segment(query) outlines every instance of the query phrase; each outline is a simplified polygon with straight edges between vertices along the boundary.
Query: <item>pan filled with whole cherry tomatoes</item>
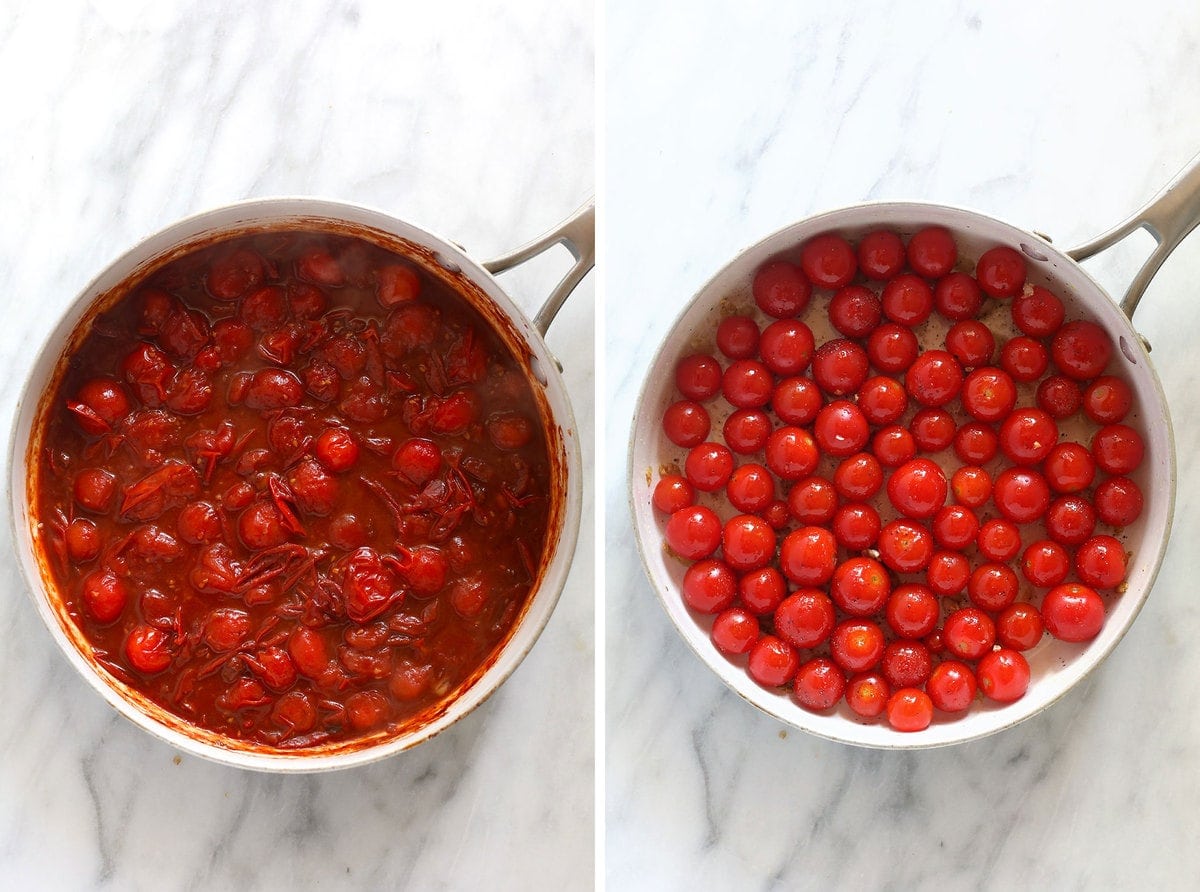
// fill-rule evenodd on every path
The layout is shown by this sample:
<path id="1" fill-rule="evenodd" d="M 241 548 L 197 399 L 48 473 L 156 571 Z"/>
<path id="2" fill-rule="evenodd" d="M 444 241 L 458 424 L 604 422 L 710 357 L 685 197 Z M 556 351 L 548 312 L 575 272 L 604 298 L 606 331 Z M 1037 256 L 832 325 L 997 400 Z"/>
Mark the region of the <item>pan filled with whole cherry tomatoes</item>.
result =
<path id="1" fill-rule="evenodd" d="M 888 748 L 939 746 L 974 739 L 1016 724 L 1056 701 L 1108 655 L 1132 624 L 1150 591 L 1166 547 L 1174 504 L 1176 463 L 1167 403 L 1144 341 L 1130 323 L 1137 303 L 1166 256 L 1200 223 L 1200 160 L 1196 161 L 1133 217 L 1080 249 L 1063 252 L 1045 238 L 975 211 L 924 203 L 874 203 L 827 212 L 786 227 L 741 253 L 712 278 L 681 313 L 650 367 L 636 412 L 629 456 L 630 504 L 644 566 L 663 606 L 684 639 L 727 685 L 766 713 L 816 735 L 851 744 Z M 1114 301 L 1079 264 L 1142 227 L 1158 242 L 1120 302 Z"/>
<path id="2" fill-rule="evenodd" d="M 150 237 L 109 266 L 75 299 L 35 359 L 19 403 L 9 455 L 15 543 L 38 611 L 70 661 L 105 699 L 136 724 L 189 752 L 244 768 L 308 772 L 361 764 L 417 745 L 471 711 L 506 679 L 540 635 L 565 583 L 577 536 L 582 484 L 577 431 L 559 366 L 542 339 L 557 310 L 593 264 L 593 211 L 590 204 L 543 237 L 493 263 L 481 264 L 446 239 L 372 209 L 316 199 L 262 199 L 231 205 L 184 220 Z M 576 261 L 532 321 L 492 276 L 562 243 Z"/>

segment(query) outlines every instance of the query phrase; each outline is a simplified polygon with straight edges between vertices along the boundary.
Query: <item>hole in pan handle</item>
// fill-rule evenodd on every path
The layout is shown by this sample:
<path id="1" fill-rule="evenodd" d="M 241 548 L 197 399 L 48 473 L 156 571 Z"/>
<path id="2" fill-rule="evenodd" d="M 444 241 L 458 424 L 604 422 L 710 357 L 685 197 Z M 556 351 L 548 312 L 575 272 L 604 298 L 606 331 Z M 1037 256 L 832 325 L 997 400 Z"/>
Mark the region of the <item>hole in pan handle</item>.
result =
<path id="1" fill-rule="evenodd" d="M 551 323 L 569 295 L 595 265 L 595 200 L 590 198 L 587 202 L 561 223 L 518 249 L 484 264 L 484 268 L 493 274 L 499 274 L 537 256 L 555 245 L 562 244 L 571 252 L 575 262 L 532 318 L 532 323 L 541 335 L 545 336 Z"/>
<path id="2" fill-rule="evenodd" d="M 1155 240 L 1156 246 L 1137 273 L 1119 303 L 1121 310 L 1131 319 L 1146 288 L 1165 260 L 1173 251 L 1200 223 L 1200 153 L 1153 198 L 1124 221 L 1102 235 L 1083 245 L 1067 252 L 1073 260 L 1082 261 L 1112 246 L 1139 228 L 1144 228 Z"/>

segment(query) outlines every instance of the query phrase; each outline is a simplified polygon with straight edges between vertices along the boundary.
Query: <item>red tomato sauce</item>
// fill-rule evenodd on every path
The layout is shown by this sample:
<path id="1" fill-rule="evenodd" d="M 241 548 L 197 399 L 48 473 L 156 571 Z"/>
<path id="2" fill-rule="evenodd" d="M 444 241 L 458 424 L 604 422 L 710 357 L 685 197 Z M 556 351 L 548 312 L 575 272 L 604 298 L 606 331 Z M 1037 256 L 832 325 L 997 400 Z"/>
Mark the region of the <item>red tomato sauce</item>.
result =
<path id="1" fill-rule="evenodd" d="M 454 697 L 503 644 L 527 602 L 546 548 L 552 474 L 541 412 L 522 367 L 481 316 L 457 293 L 404 258 L 361 239 L 332 233 L 274 231 L 229 239 L 170 260 L 94 320 L 70 358 L 43 410 L 35 508 L 48 566 L 65 612 L 103 669 L 188 723 L 256 746 L 292 750 L 389 733 Z"/>

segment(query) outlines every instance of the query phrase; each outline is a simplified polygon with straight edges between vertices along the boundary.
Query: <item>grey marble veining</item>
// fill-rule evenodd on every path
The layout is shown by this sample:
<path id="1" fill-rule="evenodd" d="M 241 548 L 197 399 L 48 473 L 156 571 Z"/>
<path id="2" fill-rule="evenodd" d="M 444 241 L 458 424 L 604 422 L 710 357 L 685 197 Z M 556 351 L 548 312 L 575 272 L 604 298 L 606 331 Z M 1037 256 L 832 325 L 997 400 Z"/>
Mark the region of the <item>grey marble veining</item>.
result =
<path id="1" fill-rule="evenodd" d="M 60 308 L 107 262 L 142 237 L 181 216 L 244 197 L 311 193 L 376 206 L 456 240 L 481 259 L 502 253 L 564 218 L 593 191 L 593 8 L 590 2 L 512 4 L 341 2 L 265 4 L 99 0 L 48 4 L 11 0 L 0 15 L 0 77 L 5 85 L 0 132 L 0 367 L 0 434 L 6 442 L 23 369 Z M 593 864 L 593 503 L 588 486 L 578 556 L 558 609 L 534 650 L 505 686 L 473 715 L 419 749 L 359 770 L 312 777 L 278 777 L 241 772 L 179 755 L 117 716 L 76 677 L 35 616 L 11 554 L 7 521 L 0 531 L 0 853 L 4 887 L 52 889 L 591 888 Z M 587 280 L 554 324 L 548 340 L 565 364 L 590 476 L 593 390 L 592 279 Z M 566 266 L 560 257 L 508 277 L 517 302 L 532 310 Z"/>
<path id="2" fill-rule="evenodd" d="M 669 4 L 610 3 L 607 30 L 607 413 L 605 487 L 607 554 L 607 877 L 614 889 L 1052 889 L 1195 888 L 1200 866 L 1195 846 L 1200 788 L 1200 624 L 1190 552 L 1199 532 L 1200 471 L 1192 448 L 1200 437 L 1195 395 L 1200 373 L 1200 320 L 1193 307 L 1200 270 L 1200 237 L 1187 241 L 1160 272 L 1137 313 L 1172 408 L 1179 453 L 1179 509 L 1162 572 L 1144 611 L 1117 650 L 1087 681 L 1041 715 L 997 736 L 950 749 L 898 754 L 856 749 L 811 738 L 761 714 L 725 688 L 681 641 L 649 590 L 633 543 L 624 484 L 630 418 L 643 375 L 672 320 L 691 295 L 736 252 L 788 223 L 827 209 L 871 199 L 922 199 L 969 206 L 1050 234 L 1060 246 L 1080 242 L 1117 222 L 1157 191 L 1200 147 L 1200 82 L 1196 77 L 1200 14 L 1192 3 L 1095 4 L 1085 16 L 1075 3 L 988 5 L 781 4 L 752 13 L 713 3 L 693 4 L 685 16 Z M 1142 244 L 1094 264 L 1097 276 L 1116 294 L 1148 247 Z"/>

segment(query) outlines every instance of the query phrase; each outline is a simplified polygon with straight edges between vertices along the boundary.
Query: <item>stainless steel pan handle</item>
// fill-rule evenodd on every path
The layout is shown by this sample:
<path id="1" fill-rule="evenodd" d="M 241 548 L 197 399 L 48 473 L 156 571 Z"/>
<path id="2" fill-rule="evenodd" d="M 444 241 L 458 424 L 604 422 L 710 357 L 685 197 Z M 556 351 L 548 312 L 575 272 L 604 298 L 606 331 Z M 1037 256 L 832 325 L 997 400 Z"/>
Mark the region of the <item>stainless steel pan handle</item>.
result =
<path id="1" fill-rule="evenodd" d="M 539 255 L 555 245 L 562 244 L 571 252 L 575 262 L 532 318 L 532 323 L 543 337 L 547 334 L 548 328 L 568 296 L 595 265 L 595 200 L 589 200 L 562 223 L 518 249 L 484 264 L 484 268 L 493 274 L 499 274 Z"/>
<path id="2" fill-rule="evenodd" d="M 1066 253 L 1074 260 L 1082 261 L 1112 246 L 1139 228 L 1143 228 L 1156 240 L 1156 247 L 1140 268 L 1119 303 L 1121 310 L 1131 319 L 1146 288 L 1165 260 L 1172 252 L 1200 223 L 1200 154 L 1197 154 L 1173 180 L 1145 205 L 1123 222 L 1097 238 Z"/>

